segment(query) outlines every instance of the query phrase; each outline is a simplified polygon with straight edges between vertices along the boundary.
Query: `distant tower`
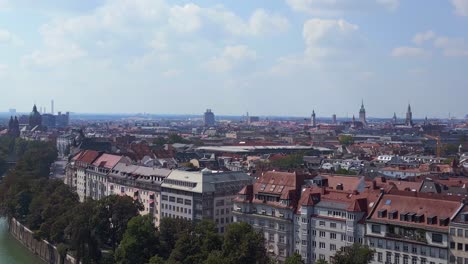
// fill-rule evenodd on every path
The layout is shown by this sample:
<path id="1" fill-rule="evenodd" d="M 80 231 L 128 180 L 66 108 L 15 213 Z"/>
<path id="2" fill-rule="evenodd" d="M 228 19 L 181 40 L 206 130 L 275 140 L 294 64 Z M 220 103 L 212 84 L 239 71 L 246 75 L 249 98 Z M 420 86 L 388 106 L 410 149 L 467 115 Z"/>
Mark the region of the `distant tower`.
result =
<path id="1" fill-rule="evenodd" d="M 336 114 L 333 114 L 332 117 L 332 122 L 333 124 L 337 124 L 337 121 Z"/>
<path id="2" fill-rule="evenodd" d="M 413 126 L 412 113 L 410 104 L 408 104 L 408 107 L 406 115 L 406 120 L 405 124 L 408 126 Z"/>
<path id="3" fill-rule="evenodd" d="M 359 119 L 363 124 L 364 125 L 368 124 L 367 123 L 366 118 L 366 111 L 363 103 L 363 99 L 362 101 L 361 108 L 360 107 L 359 115 Z"/>
<path id="4" fill-rule="evenodd" d="M 54 115 L 54 100 L 51 100 L 51 114 Z"/>
<path id="5" fill-rule="evenodd" d="M 209 127 L 215 126 L 215 116 L 211 109 L 207 109 L 205 113 L 204 114 L 204 126 Z"/>
<path id="6" fill-rule="evenodd" d="M 397 123 L 397 118 L 396 113 L 395 111 L 392 119 L 394 125 L 395 124 Z"/>
<path id="7" fill-rule="evenodd" d="M 316 115 L 314 109 L 311 116 L 311 123 L 312 127 L 316 127 Z"/>

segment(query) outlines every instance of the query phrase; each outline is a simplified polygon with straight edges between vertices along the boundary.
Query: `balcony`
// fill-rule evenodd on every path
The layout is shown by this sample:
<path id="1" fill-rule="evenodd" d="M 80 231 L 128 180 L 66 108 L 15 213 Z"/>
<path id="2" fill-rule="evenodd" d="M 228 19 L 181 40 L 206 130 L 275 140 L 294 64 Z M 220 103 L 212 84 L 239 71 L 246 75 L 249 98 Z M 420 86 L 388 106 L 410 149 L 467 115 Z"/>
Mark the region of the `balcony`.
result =
<path id="1" fill-rule="evenodd" d="M 413 241 L 423 243 L 427 243 L 427 240 L 425 236 L 425 231 L 421 230 L 416 230 L 418 231 L 410 232 L 406 232 L 403 234 L 399 234 L 388 232 L 386 233 L 386 237 Z"/>

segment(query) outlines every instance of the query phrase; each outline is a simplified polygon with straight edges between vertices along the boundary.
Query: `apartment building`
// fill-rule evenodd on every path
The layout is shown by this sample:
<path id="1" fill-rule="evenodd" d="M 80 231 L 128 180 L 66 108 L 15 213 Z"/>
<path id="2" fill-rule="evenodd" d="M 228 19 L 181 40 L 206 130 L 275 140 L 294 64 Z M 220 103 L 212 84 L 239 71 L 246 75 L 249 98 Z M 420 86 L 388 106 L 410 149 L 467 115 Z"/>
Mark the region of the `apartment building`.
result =
<path id="1" fill-rule="evenodd" d="M 141 202 L 144 208 L 140 213 L 143 215 L 149 214 L 153 216 L 154 222 L 157 227 L 160 223 L 160 200 L 161 184 L 165 178 L 167 178 L 172 171 L 168 169 L 163 169 L 125 164 L 127 163 L 119 163 L 114 167 L 113 167 L 108 176 L 108 193 L 105 195 L 125 195 Z"/>
<path id="2" fill-rule="evenodd" d="M 80 200 L 82 203 L 85 199 L 87 192 L 87 175 L 86 171 L 92 164 L 101 154 L 100 152 L 92 150 L 83 150 L 75 155 L 68 164 L 66 168 L 66 176 L 65 183 L 69 185 L 72 189 L 76 190 Z"/>
<path id="3" fill-rule="evenodd" d="M 395 191 L 383 195 L 368 218 L 366 224 L 367 242 L 370 247 L 377 250 L 372 263 L 419 264 L 438 264 L 447 263 L 449 258 L 449 226 L 453 218 L 464 206 L 459 197 L 455 197 L 436 195 L 432 195 L 414 192 L 405 192 Z"/>
<path id="4" fill-rule="evenodd" d="M 85 171 L 84 183 L 84 187 L 85 193 L 84 192 L 85 199 L 88 197 L 97 200 L 101 199 L 108 195 L 108 175 L 115 166 L 120 163 L 127 164 L 131 164 L 131 160 L 128 158 L 123 156 L 115 155 L 104 153 L 92 162 Z"/>
<path id="5" fill-rule="evenodd" d="M 234 222 L 246 222 L 252 225 L 255 229 L 260 231 L 264 234 L 266 246 L 268 253 L 280 261 L 284 261 L 287 257 L 293 253 L 294 229 L 294 217 L 301 191 L 301 187 L 304 183 L 307 175 L 301 174 L 294 172 L 281 172 L 269 171 L 264 173 L 260 176 L 255 184 L 244 187 L 237 197 L 234 201 Z"/>
<path id="6" fill-rule="evenodd" d="M 217 224 L 219 233 L 224 233 L 226 226 L 233 222 L 233 216 L 232 212 L 233 206 L 233 200 L 244 186 L 253 184 L 253 178 L 242 172 L 218 172 L 205 169 L 201 171 L 193 172 L 177 170 L 173 170 L 163 181 L 161 185 L 161 217 L 179 218 L 197 221 L 204 219 L 208 219 L 212 220 Z"/>
<path id="7" fill-rule="evenodd" d="M 365 239 L 365 219 L 368 213 L 382 194 L 380 190 L 368 189 L 361 193 L 349 190 L 342 190 L 347 188 L 340 184 L 338 189 L 314 186 L 303 189 L 294 221 L 295 228 L 294 245 L 295 252 L 301 255 L 307 264 L 312 263 L 319 259 L 331 262 L 335 253 L 343 247 L 350 246 L 355 243 L 364 243 Z M 359 186 L 360 179 L 356 177 L 347 177 L 347 186 Z"/>
<path id="8" fill-rule="evenodd" d="M 449 225 L 449 264 L 468 264 L 468 207 L 465 206 L 463 209 L 458 212 L 452 220 Z M 463 200 L 463 202 L 466 206 L 467 200 Z"/>

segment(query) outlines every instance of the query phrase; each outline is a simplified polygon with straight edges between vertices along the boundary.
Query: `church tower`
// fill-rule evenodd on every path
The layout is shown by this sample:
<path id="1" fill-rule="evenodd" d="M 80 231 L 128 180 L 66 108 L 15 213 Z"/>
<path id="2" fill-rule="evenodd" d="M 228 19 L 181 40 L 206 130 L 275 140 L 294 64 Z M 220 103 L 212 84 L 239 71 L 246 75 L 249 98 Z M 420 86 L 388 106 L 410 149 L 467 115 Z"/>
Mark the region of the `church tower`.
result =
<path id="1" fill-rule="evenodd" d="M 397 118 L 396 113 L 395 111 L 392 119 L 394 125 L 395 124 L 397 123 Z"/>
<path id="2" fill-rule="evenodd" d="M 314 109 L 311 116 L 311 123 L 312 127 L 316 127 L 316 115 Z"/>
<path id="3" fill-rule="evenodd" d="M 361 108 L 360 107 L 359 116 L 359 121 L 363 123 L 363 125 L 367 125 L 366 116 L 366 111 L 363 103 L 363 99 L 362 101 Z"/>
<path id="4" fill-rule="evenodd" d="M 412 115 L 412 113 L 410 104 L 408 104 L 408 107 L 406 115 L 406 120 L 405 124 L 408 126 L 413 126 Z"/>

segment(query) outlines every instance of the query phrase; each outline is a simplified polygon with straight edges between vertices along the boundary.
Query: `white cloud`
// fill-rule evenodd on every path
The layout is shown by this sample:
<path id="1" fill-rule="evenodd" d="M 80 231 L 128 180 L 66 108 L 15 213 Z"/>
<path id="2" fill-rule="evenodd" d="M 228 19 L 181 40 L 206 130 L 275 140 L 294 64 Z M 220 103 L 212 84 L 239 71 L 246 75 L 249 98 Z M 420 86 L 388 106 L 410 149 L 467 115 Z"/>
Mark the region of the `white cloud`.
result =
<path id="1" fill-rule="evenodd" d="M 391 55 L 395 57 L 423 57 L 428 55 L 427 53 L 424 49 L 415 47 L 401 46 L 403 47 L 398 47 L 393 49 Z"/>
<path id="2" fill-rule="evenodd" d="M 460 16 L 468 16 L 468 0 L 451 0 L 451 2 L 455 9 L 454 11 L 455 13 L 456 14 Z"/>
<path id="3" fill-rule="evenodd" d="M 197 5 L 190 3 L 192 4 L 187 4 L 183 6 L 175 6 L 170 9 L 170 13 L 169 24 L 174 27 L 178 31 L 184 33 L 193 32 L 198 31 L 202 26 L 202 22 L 200 17 L 200 13 L 202 9 Z"/>
<path id="4" fill-rule="evenodd" d="M 16 45 L 22 45 L 23 43 L 21 39 L 9 31 L 4 29 L 0 29 L 0 43 Z"/>
<path id="5" fill-rule="evenodd" d="M 305 54 L 311 56 L 323 56 L 329 54 L 333 50 L 339 49 L 340 45 L 344 44 L 343 40 L 350 36 L 352 36 L 355 31 L 360 28 L 356 25 L 348 22 L 342 19 L 337 20 L 329 19 L 311 19 L 306 21 L 303 28 L 303 36 L 306 46 Z"/>
<path id="6" fill-rule="evenodd" d="M 9 65 L 4 64 L 0 64 L 0 76 L 5 74 L 9 67 L 7 66 Z"/>
<path id="7" fill-rule="evenodd" d="M 448 38 L 449 37 L 439 36 L 441 37 L 437 37 L 434 41 L 434 46 L 442 50 L 443 55 L 451 57 L 461 57 L 468 56 L 468 46 L 466 42 L 462 39 Z"/>
<path id="8" fill-rule="evenodd" d="M 238 65 L 247 62 L 255 60 L 257 57 L 256 52 L 244 45 L 238 45 L 234 46 L 226 46 L 223 51 L 221 55 L 213 58 L 207 63 L 208 68 L 216 72 L 226 72 L 231 70 Z"/>
<path id="9" fill-rule="evenodd" d="M 433 31 L 425 31 L 427 32 L 422 32 L 418 33 L 413 37 L 412 41 L 416 44 L 420 45 L 429 40 L 433 39 L 436 35 Z"/>
<path id="10" fill-rule="evenodd" d="M 262 9 L 257 9 L 252 15 L 249 20 L 249 24 L 248 26 L 249 30 L 252 35 L 257 35 L 268 34 L 286 31 L 290 25 L 288 20 L 284 17 L 277 14 L 271 14 L 266 11 Z"/>
<path id="11" fill-rule="evenodd" d="M 35 66 L 41 66 L 50 67 L 58 65 L 62 63 L 69 62 L 86 56 L 87 52 L 75 45 L 71 45 L 67 47 L 63 46 L 56 48 L 58 49 L 37 50 L 28 55 L 24 56 L 22 60 L 23 65 L 28 66 L 30 65 Z"/>

